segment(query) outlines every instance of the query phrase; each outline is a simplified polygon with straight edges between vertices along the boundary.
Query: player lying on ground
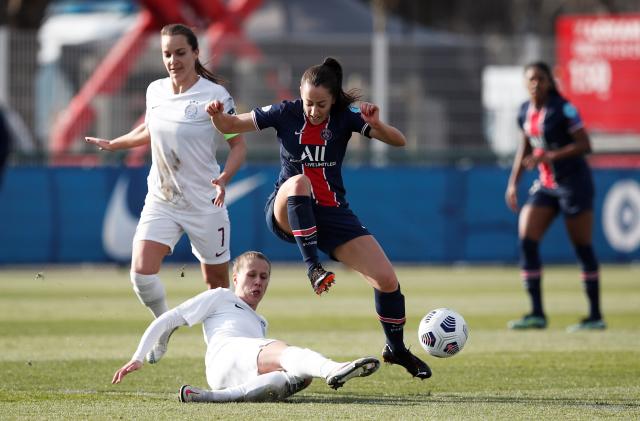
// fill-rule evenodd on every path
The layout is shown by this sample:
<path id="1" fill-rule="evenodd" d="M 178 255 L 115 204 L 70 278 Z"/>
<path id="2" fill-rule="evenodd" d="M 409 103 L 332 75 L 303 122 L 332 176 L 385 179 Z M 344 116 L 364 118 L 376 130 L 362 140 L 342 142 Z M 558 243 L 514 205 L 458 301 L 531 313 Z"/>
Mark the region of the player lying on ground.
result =
<path id="1" fill-rule="evenodd" d="M 380 362 L 372 357 L 361 358 L 351 362 L 339 363 L 326 358 L 315 351 L 288 345 L 282 341 L 265 338 L 267 321 L 255 311 L 266 292 L 270 278 L 271 264 L 265 255 L 250 250 L 237 257 L 233 265 L 233 282 L 235 290 L 220 288 L 206 291 L 188 300 L 154 320 L 146 330 L 131 360 L 114 374 L 112 384 L 120 383 L 126 375 L 142 367 L 144 356 L 164 333 L 181 326 L 202 323 L 207 349 L 205 359 L 206 375 L 211 391 L 185 385 L 180 388 L 180 401 L 185 402 L 212 402 L 271 401 L 284 399 L 308 386 L 313 377 L 324 378 L 329 386 L 336 389 L 352 378 L 368 376 L 379 368 Z"/>

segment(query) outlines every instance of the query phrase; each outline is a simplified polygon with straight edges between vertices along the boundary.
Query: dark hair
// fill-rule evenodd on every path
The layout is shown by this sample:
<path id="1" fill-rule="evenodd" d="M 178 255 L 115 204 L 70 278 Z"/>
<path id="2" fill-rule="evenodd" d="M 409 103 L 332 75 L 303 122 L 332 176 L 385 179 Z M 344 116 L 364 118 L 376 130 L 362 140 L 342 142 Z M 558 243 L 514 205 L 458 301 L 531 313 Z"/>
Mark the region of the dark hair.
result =
<path id="1" fill-rule="evenodd" d="M 315 87 L 322 86 L 326 88 L 331 94 L 335 100 L 335 107 L 340 110 L 345 109 L 351 104 L 361 98 L 358 90 L 354 89 L 345 92 L 342 87 L 343 75 L 342 68 L 339 62 L 331 56 L 324 60 L 322 64 L 309 67 L 303 74 L 301 80 L 301 85 L 306 82 Z"/>
<path id="2" fill-rule="evenodd" d="M 168 36 L 183 35 L 194 52 L 195 51 L 199 50 L 197 37 L 193 31 L 185 25 L 178 23 L 174 24 L 165 25 L 161 30 L 161 36 Z M 195 65 L 195 69 L 197 74 L 206 79 L 218 84 L 221 83 L 221 79 L 202 65 L 198 58 L 196 58 Z"/>
<path id="3" fill-rule="evenodd" d="M 525 72 L 530 69 L 534 68 L 539 70 L 545 74 L 549 80 L 551 87 L 548 94 L 552 95 L 561 96 L 561 95 L 558 89 L 553 75 L 550 66 L 546 63 L 542 61 L 536 61 L 530 63 L 525 66 L 524 70 Z"/>

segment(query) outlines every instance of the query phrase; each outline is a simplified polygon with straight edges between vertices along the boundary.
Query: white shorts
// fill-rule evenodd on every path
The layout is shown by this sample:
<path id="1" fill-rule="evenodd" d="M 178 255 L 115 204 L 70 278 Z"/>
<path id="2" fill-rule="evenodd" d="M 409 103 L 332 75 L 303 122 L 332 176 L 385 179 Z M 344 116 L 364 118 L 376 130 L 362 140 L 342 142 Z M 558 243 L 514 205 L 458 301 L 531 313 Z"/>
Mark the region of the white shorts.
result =
<path id="1" fill-rule="evenodd" d="M 212 390 L 216 390 L 236 386 L 240 384 L 248 382 L 258 376 L 257 358 L 259 353 L 263 347 L 275 341 L 274 339 L 237 337 L 239 338 L 228 338 L 218 342 L 208 347 L 205 359 L 207 381 Z"/>
<path id="2" fill-rule="evenodd" d="M 201 263 L 210 264 L 220 264 L 230 261 L 230 224 L 226 206 L 216 213 L 200 214 L 186 213 L 182 211 L 178 211 L 167 205 L 156 202 L 146 202 L 142 211 L 141 216 L 132 242 L 144 240 L 154 241 L 168 246 L 172 253 L 176 244 L 185 232 L 190 240 L 192 252 Z"/>

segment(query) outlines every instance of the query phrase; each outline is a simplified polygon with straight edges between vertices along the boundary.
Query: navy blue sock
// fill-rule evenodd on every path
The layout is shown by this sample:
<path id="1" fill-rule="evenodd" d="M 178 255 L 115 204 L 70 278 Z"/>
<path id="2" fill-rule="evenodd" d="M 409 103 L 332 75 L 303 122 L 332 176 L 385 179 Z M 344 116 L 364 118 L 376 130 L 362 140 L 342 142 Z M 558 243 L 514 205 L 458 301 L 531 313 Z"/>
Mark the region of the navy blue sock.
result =
<path id="1" fill-rule="evenodd" d="M 312 199 L 308 196 L 289 196 L 287 199 L 287 211 L 289 224 L 304 261 L 307 265 L 308 269 L 319 262 L 317 248 L 317 231 L 314 213 L 313 214 Z"/>
<path id="2" fill-rule="evenodd" d="M 405 306 L 404 297 L 401 293 L 399 285 L 397 290 L 391 293 L 387 293 L 374 289 L 376 311 L 380 321 L 386 337 L 386 342 L 394 353 L 404 351 L 406 348 L 403 339 L 403 335 L 404 325 L 406 320 L 405 315 Z"/>
<path id="3" fill-rule="evenodd" d="M 575 246 L 576 254 L 581 262 L 583 286 L 589 302 L 589 318 L 594 319 L 601 319 L 599 281 L 599 267 L 597 259 L 591 245 L 587 245 L 585 246 Z"/>
<path id="4" fill-rule="evenodd" d="M 542 277 L 541 262 L 539 254 L 539 246 L 538 242 L 527 238 L 523 238 L 520 243 L 521 253 L 521 259 L 520 263 L 521 269 L 521 276 L 526 290 L 530 298 L 532 310 L 531 314 L 538 316 L 544 317 L 542 301 L 541 281 Z"/>

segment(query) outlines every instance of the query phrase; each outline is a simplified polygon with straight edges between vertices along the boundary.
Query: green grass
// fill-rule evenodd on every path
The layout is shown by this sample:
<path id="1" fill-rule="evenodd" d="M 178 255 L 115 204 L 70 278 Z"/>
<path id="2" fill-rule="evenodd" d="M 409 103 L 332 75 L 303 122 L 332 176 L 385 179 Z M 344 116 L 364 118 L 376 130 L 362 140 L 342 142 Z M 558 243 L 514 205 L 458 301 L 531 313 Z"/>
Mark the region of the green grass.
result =
<path id="1" fill-rule="evenodd" d="M 640 268 L 633 266 L 603 266 L 602 271 L 603 310 L 610 329 L 603 332 L 565 333 L 565 328 L 586 314 L 586 306 L 577 267 L 546 267 L 544 287 L 545 302 L 550 324 L 546 331 L 514 332 L 506 330 L 506 322 L 527 312 L 527 301 L 515 267 L 397 267 L 407 305 L 406 342 L 433 367 L 434 377 L 425 381 L 414 380 L 398 366 L 384 366 L 370 378 L 354 380 L 336 392 L 319 380 L 284 403 L 255 404 L 179 404 L 176 391 L 185 383 L 206 387 L 203 358 L 205 349 L 200 328 L 181 328 L 172 338 L 170 349 L 163 362 L 130 375 L 119 386 L 109 384 L 114 371 L 128 360 L 151 316 L 132 293 L 127 271 L 111 267 L 71 267 L 0 269 L 0 419 L 151 419 L 155 420 L 196 419 L 322 419 L 331 420 L 356 419 L 405 420 L 453 418 L 458 419 L 640 419 Z M 316 350 L 338 361 L 366 355 L 379 356 L 384 339 L 375 314 L 372 291 L 356 274 L 334 265 L 338 281 L 327 296 L 317 297 L 311 291 L 301 266 L 275 265 L 269 293 L 258 310 L 270 321 L 269 336 Z M 417 342 L 417 323 L 428 310 L 443 306 L 455 308 L 467 318 L 471 337 L 462 353 L 447 360 L 426 356 Z M 198 267 L 187 267 L 185 278 L 178 276 L 178 267 L 166 266 L 161 274 L 172 306 L 204 289 Z"/>

